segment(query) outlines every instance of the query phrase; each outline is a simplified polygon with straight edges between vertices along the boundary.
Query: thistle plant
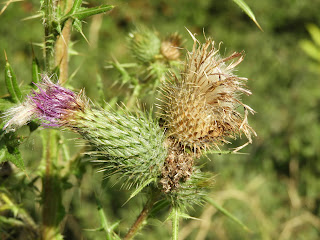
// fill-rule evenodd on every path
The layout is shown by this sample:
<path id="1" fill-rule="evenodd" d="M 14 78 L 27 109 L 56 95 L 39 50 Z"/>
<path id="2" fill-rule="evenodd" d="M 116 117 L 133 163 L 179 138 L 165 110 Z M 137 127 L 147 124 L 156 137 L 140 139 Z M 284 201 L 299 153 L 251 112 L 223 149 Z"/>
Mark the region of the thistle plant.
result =
<path id="1" fill-rule="evenodd" d="M 202 171 L 199 158 L 213 149 L 218 150 L 223 144 L 244 134 L 249 141 L 234 150 L 237 151 L 252 141 L 251 137 L 255 132 L 248 123 L 248 114 L 255 111 L 242 102 L 240 96 L 252 94 L 245 86 L 247 79 L 235 75 L 234 70 L 243 60 L 243 53 L 234 53 L 227 57 L 222 57 L 210 38 L 202 44 L 189 32 L 194 42 L 192 51 L 187 51 L 186 59 L 182 62 L 181 37 L 175 33 L 161 39 L 156 32 L 143 28 L 132 31 L 128 36 L 129 48 L 137 61 L 138 70 L 132 75 L 128 74 L 123 65 L 116 61 L 112 64 L 121 74 L 123 83 L 130 82 L 134 89 L 131 95 L 125 100 L 126 106 L 107 107 L 103 108 L 87 97 L 84 90 L 76 92 L 64 86 L 67 80 L 67 61 L 66 56 L 57 54 L 61 40 L 70 36 L 65 35 L 68 23 L 82 34 L 81 20 L 88 16 L 112 10 L 112 6 L 104 5 L 87 9 L 80 6 L 83 2 L 76 0 L 70 6 L 58 4 L 54 1 L 42 1 L 42 9 L 45 31 L 45 71 L 41 71 L 35 59 L 32 89 L 26 95 L 22 95 L 9 65 L 6 68 L 7 86 L 12 103 L 3 114 L 4 122 L 2 126 L 3 136 L 13 135 L 24 125 L 34 125 L 43 131 L 44 148 L 43 161 L 45 168 L 42 179 L 42 199 L 43 203 L 42 218 L 42 227 L 35 230 L 35 235 L 40 235 L 40 239 L 63 239 L 59 230 L 62 219 L 57 213 L 62 204 L 63 179 L 70 177 L 71 173 L 62 176 L 59 169 L 67 167 L 59 164 L 61 133 L 52 129 L 74 132 L 84 139 L 89 150 L 85 154 L 92 162 L 97 163 L 101 172 L 107 177 L 115 175 L 120 185 L 131 192 L 128 201 L 142 192 L 147 196 L 147 201 L 142 211 L 123 239 L 132 239 L 141 228 L 155 206 L 161 202 L 170 207 L 170 213 L 168 218 L 172 220 L 172 237 L 177 240 L 178 234 L 179 219 L 188 217 L 188 210 L 196 205 L 201 205 L 208 200 L 207 194 L 213 185 L 214 178 L 212 173 Z M 134 100 L 156 90 L 160 86 L 161 95 L 158 114 L 154 113 L 152 108 L 146 111 L 134 106 Z M 118 224 L 108 227 L 106 218 L 102 213 L 107 239 L 121 239 L 114 229 Z M 63 65 L 57 64 L 61 56 Z M 63 68 L 64 76 L 58 75 Z M 243 107 L 243 112 L 237 109 Z M 65 160 L 71 162 L 70 157 Z"/>
<path id="2" fill-rule="evenodd" d="M 245 78 L 238 78 L 230 71 L 242 61 L 242 56 L 235 62 L 226 66 L 225 62 L 241 55 L 235 53 L 227 58 L 221 58 L 218 54 L 218 50 L 208 48 L 213 43 L 209 40 L 196 50 L 197 42 L 196 38 L 192 53 L 188 52 L 185 71 L 181 72 L 181 77 L 173 76 L 163 85 L 163 106 L 165 123 L 163 127 L 149 115 L 141 112 L 133 115 L 124 109 L 119 113 L 114 110 L 107 110 L 91 105 L 83 91 L 77 94 L 59 85 L 53 83 L 47 75 L 42 75 L 42 81 L 35 85 L 39 88 L 27 96 L 25 101 L 18 106 L 8 110 L 5 116 L 9 119 L 3 129 L 9 132 L 35 119 L 44 127 L 54 127 L 71 130 L 78 133 L 89 142 L 93 149 L 89 154 L 101 164 L 101 171 L 105 171 L 108 177 L 117 173 L 127 188 L 136 187 L 131 198 L 146 188 L 152 188 L 151 195 L 160 196 L 153 201 L 165 198 L 178 213 L 182 213 L 189 207 L 203 202 L 205 194 L 212 184 L 212 176 L 202 173 L 199 167 L 194 167 L 194 158 L 199 158 L 207 148 L 216 147 L 220 144 L 227 141 L 227 137 L 232 138 L 244 132 L 251 143 L 251 133 L 255 133 L 248 123 L 246 114 L 243 116 L 235 110 L 239 105 L 251 110 L 248 106 L 240 102 L 239 93 L 251 93 L 243 88 Z"/>

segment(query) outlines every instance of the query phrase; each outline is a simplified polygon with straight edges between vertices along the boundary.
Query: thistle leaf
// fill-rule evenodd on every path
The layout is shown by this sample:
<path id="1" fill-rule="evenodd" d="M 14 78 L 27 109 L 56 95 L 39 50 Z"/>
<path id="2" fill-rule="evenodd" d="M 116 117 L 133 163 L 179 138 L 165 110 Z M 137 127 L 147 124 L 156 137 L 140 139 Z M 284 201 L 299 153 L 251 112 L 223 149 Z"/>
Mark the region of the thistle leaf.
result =
<path id="1" fill-rule="evenodd" d="M 138 188 L 131 194 L 129 198 L 123 205 L 124 205 L 128 202 L 140 192 L 148 185 L 152 182 L 157 180 L 155 179 L 157 178 L 153 179 L 152 178 L 150 179 L 142 184 L 143 185 L 138 186 Z"/>
<path id="2" fill-rule="evenodd" d="M 18 148 L 16 147 L 11 151 L 9 152 L 7 147 L 1 139 L 0 144 L 0 163 L 3 162 L 7 161 L 11 162 L 15 165 L 21 170 L 25 170 L 25 168 L 23 160 L 20 152 Z"/>
<path id="3" fill-rule="evenodd" d="M 86 8 L 82 10 L 78 11 L 73 14 L 73 17 L 78 19 L 81 20 L 82 20 L 90 16 L 92 16 L 98 14 L 107 12 L 113 9 L 114 7 L 115 6 L 104 4 L 97 7 L 90 8 Z"/>
<path id="4" fill-rule="evenodd" d="M 6 53 L 5 54 L 6 63 L 5 68 L 5 81 L 7 88 L 8 91 L 11 97 L 13 102 L 18 103 L 20 103 L 22 100 L 23 99 L 21 91 L 19 86 L 17 82 L 16 76 L 11 66 L 8 61 Z"/>
<path id="5" fill-rule="evenodd" d="M 248 15 L 261 31 L 263 31 L 263 30 L 257 21 L 254 14 L 253 13 L 249 6 L 242 0 L 233 0 L 244 12 Z"/>
<path id="6" fill-rule="evenodd" d="M 71 10 L 65 15 L 60 19 L 60 24 L 63 25 L 69 18 L 74 19 L 82 20 L 90 16 L 92 16 L 98 14 L 107 12 L 113 9 L 114 7 L 115 6 L 104 4 L 103 4 L 97 7 L 87 8 L 80 8 L 79 1 L 78 2 L 76 1 L 73 6 Z"/>
<path id="7" fill-rule="evenodd" d="M 207 197 L 206 196 L 206 201 L 213 206 L 222 213 L 239 225 L 246 231 L 249 232 L 253 232 L 245 225 L 237 218 L 231 213 L 227 210 L 212 199 Z"/>
<path id="8" fill-rule="evenodd" d="M 85 35 L 84 34 L 82 30 L 82 24 L 80 20 L 79 19 L 75 19 L 73 22 L 73 26 L 82 36 L 86 41 L 89 45 L 89 42 Z"/>
<path id="9" fill-rule="evenodd" d="M 5 154 L 5 160 L 8 161 L 12 162 L 17 167 L 21 170 L 25 170 L 25 168 L 23 160 L 20 152 L 18 148 L 15 148 L 13 152 L 14 153 L 9 153 L 9 151 L 8 150 Z"/>
<path id="10" fill-rule="evenodd" d="M 82 0 L 75 0 L 73 5 L 70 11 L 71 14 L 75 13 L 78 9 L 80 9 L 82 2 Z"/>
<path id="11" fill-rule="evenodd" d="M 40 76 L 40 68 L 38 59 L 35 57 L 34 52 L 32 47 L 33 60 L 32 61 L 32 81 L 33 83 L 37 83 L 40 82 L 41 77 Z M 32 87 L 35 88 L 36 88 L 36 85 L 32 84 Z"/>

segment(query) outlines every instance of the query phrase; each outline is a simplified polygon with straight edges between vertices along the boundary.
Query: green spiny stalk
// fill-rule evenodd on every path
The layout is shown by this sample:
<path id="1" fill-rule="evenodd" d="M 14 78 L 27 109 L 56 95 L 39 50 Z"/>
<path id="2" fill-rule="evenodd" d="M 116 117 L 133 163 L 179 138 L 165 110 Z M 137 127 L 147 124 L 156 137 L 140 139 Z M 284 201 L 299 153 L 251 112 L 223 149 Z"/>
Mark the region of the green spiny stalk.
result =
<path id="1" fill-rule="evenodd" d="M 51 72 L 54 67 L 54 46 L 56 38 L 54 33 L 54 29 L 53 25 L 55 8 L 55 1 L 53 0 L 44 0 L 44 6 L 43 4 L 44 12 L 44 20 L 45 40 L 45 68 L 46 72 Z"/>
<path id="2" fill-rule="evenodd" d="M 172 221 L 172 240 L 178 240 L 179 228 L 180 210 L 179 208 L 175 207 L 172 210 L 172 215 L 171 213 Z"/>
<path id="3" fill-rule="evenodd" d="M 59 148 L 57 134 L 54 130 L 50 130 L 43 133 L 44 138 L 48 139 L 47 143 L 44 147 L 43 151 L 46 151 L 45 158 L 45 174 L 42 180 L 43 187 L 42 194 L 43 201 L 42 218 L 42 222 L 41 239 L 46 240 L 60 239 L 61 237 L 59 229 L 60 220 L 59 219 L 59 206 L 61 206 L 61 190 L 59 173 L 56 168 Z M 43 5 L 44 9 L 44 19 L 45 41 L 45 72 L 53 72 L 55 60 L 54 47 L 57 39 L 56 38 L 55 30 L 53 25 L 56 7 L 56 2 L 53 0 L 45 0 Z"/>

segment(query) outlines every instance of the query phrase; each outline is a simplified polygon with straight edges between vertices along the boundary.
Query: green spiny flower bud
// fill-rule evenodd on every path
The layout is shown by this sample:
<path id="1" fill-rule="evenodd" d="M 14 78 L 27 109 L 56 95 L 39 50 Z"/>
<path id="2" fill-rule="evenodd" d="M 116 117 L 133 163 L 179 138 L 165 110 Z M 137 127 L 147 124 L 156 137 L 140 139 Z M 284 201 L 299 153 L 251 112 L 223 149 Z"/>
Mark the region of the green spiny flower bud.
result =
<path id="1" fill-rule="evenodd" d="M 123 114 L 99 109 L 86 109 L 86 111 L 80 112 L 75 118 L 70 119 L 69 126 L 79 133 L 93 145 L 96 150 L 90 154 L 102 164 L 102 171 L 106 171 L 107 175 L 112 175 L 118 173 L 119 179 L 123 179 L 128 188 L 134 185 L 137 187 L 147 183 L 156 182 L 161 174 L 161 170 L 163 166 L 164 161 L 167 156 L 167 151 L 163 144 L 164 140 L 164 135 L 163 131 L 159 126 L 151 117 L 143 113 L 137 117 L 123 111 Z"/>
<path id="2" fill-rule="evenodd" d="M 160 52 L 160 48 L 161 42 L 155 32 L 150 30 L 146 28 L 137 28 L 137 29 L 129 34 L 129 47 L 131 51 L 133 56 L 143 63 L 145 63 L 152 62 Z"/>

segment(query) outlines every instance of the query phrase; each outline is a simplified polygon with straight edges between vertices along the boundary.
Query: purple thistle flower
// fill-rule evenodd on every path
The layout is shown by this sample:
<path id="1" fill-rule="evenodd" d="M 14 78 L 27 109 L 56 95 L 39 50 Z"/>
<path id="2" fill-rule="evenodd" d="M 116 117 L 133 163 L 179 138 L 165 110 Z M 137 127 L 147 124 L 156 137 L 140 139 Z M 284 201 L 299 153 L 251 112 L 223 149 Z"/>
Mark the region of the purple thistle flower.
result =
<path id="1" fill-rule="evenodd" d="M 5 125 L 3 129 L 7 131 L 14 131 L 15 129 L 24 125 L 33 119 L 38 118 L 42 126 L 47 127 L 52 127 L 63 126 L 67 124 L 69 119 L 78 111 L 83 111 L 86 106 L 88 106 L 87 102 L 81 93 L 77 95 L 73 92 L 57 84 L 54 84 L 47 75 L 43 75 L 41 84 L 34 84 L 40 89 L 27 96 L 25 102 L 18 106 L 8 110 L 5 114 L 6 118 L 11 118 Z"/>
<path id="2" fill-rule="evenodd" d="M 42 125 L 46 126 L 50 126 L 54 127 L 63 125 L 63 121 L 70 113 L 70 112 L 82 109 L 82 108 L 79 103 L 77 95 L 71 91 L 51 82 L 48 76 L 43 76 L 43 83 L 39 85 L 36 84 L 40 92 L 33 91 L 33 94 L 27 97 L 32 101 L 36 108 L 36 115 L 41 121 Z"/>

